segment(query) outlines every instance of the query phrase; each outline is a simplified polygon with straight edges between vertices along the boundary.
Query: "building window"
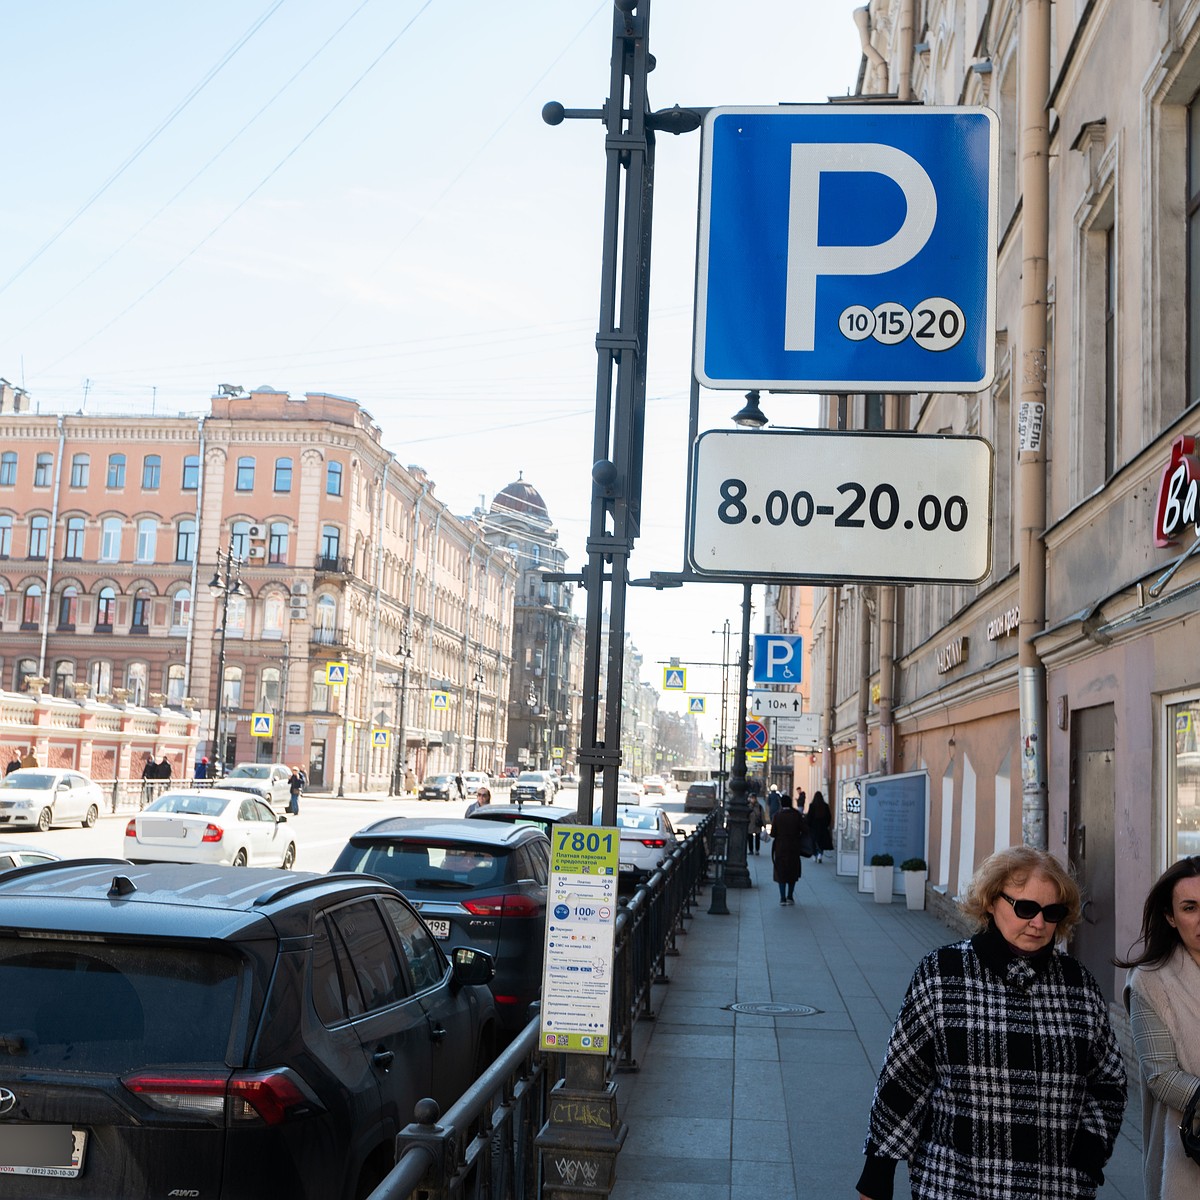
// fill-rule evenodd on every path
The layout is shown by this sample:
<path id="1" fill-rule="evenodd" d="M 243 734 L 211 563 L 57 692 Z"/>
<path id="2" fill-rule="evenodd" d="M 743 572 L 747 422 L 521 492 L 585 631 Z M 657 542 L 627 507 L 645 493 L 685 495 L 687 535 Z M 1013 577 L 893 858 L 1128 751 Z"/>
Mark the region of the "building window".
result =
<path id="1" fill-rule="evenodd" d="M 137 540 L 136 561 L 143 563 L 155 561 L 156 553 L 156 544 L 158 521 L 154 518 L 143 518 L 138 521 L 137 530 Z"/>
<path id="2" fill-rule="evenodd" d="M 85 524 L 83 517 L 71 517 L 67 521 L 64 550 L 64 555 L 66 559 L 77 561 L 83 559 Z"/>
<path id="3" fill-rule="evenodd" d="M 17 470 L 17 455 L 15 451 L 0 452 L 0 486 L 15 486 Z"/>
<path id="4" fill-rule="evenodd" d="M 1166 705 L 1166 726 L 1168 742 L 1173 752 L 1168 755 L 1167 770 L 1168 830 L 1167 862 L 1174 862 L 1180 858 L 1200 853 L 1200 698 L 1191 698 L 1178 703 Z"/>
<path id="5" fill-rule="evenodd" d="M 329 688 L 326 678 L 326 673 L 324 667 L 313 670 L 311 692 L 311 710 L 325 712 L 329 711 Z"/>
<path id="6" fill-rule="evenodd" d="M 1117 449 L 1117 412 L 1116 315 L 1117 295 L 1115 229 L 1111 227 L 1104 232 L 1105 280 L 1104 326 L 1104 374 L 1105 420 L 1104 437 L 1105 479 L 1111 478 L 1116 469 Z"/>
<path id="7" fill-rule="evenodd" d="M 326 525 L 322 527 L 322 557 L 327 560 L 335 560 L 339 557 L 340 539 L 340 531 L 336 526 Z"/>
<path id="8" fill-rule="evenodd" d="M 62 660 L 55 665 L 52 684 L 52 694 L 61 698 L 74 698 L 75 665 L 72 660 Z"/>
<path id="9" fill-rule="evenodd" d="M 124 454 L 111 454 L 108 459 L 106 486 L 111 489 L 119 489 L 124 487 L 125 483 L 126 458 Z"/>
<path id="10" fill-rule="evenodd" d="M 242 668 L 238 666 L 226 667 L 223 683 L 223 707 L 227 709 L 240 707 L 242 691 Z"/>
<path id="11" fill-rule="evenodd" d="M 341 462 L 331 461 L 327 463 L 326 476 L 326 495 L 337 496 L 342 496 L 342 488 L 343 468 Z"/>
<path id="12" fill-rule="evenodd" d="M 11 554 L 13 518 L 9 515 L 0 515 L 0 558 L 8 558 Z"/>
<path id="13" fill-rule="evenodd" d="M 282 638 L 283 628 L 284 600 L 280 595 L 271 595 L 266 598 L 263 605 L 263 620 L 262 635 L 263 639 L 277 640 Z"/>
<path id="14" fill-rule="evenodd" d="M 143 490 L 158 490 L 161 482 L 161 455 L 145 455 L 143 464 L 142 485 Z"/>
<path id="15" fill-rule="evenodd" d="M 265 667 L 260 671 L 259 686 L 259 695 L 260 711 L 275 712 L 280 709 L 281 679 L 281 673 L 278 667 Z"/>
<path id="16" fill-rule="evenodd" d="M 234 557 L 246 560 L 248 555 L 250 523 L 245 521 L 235 521 L 231 528 L 231 550 Z"/>
<path id="17" fill-rule="evenodd" d="M 60 595 L 58 610 L 58 629 L 62 631 L 75 630 L 78 600 L 78 589 L 73 586 L 67 586 Z"/>
<path id="18" fill-rule="evenodd" d="M 47 556 L 49 519 L 43 515 L 31 518 L 30 527 L 29 558 L 43 559 Z"/>
<path id="19" fill-rule="evenodd" d="M 35 464 L 34 487 L 48 487 L 52 484 L 53 461 L 53 455 L 47 452 L 37 454 Z"/>
<path id="20" fill-rule="evenodd" d="M 40 624 L 42 612 L 42 591 L 40 585 L 32 584 L 25 591 L 23 600 L 22 617 L 22 629 L 37 628 Z"/>
<path id="21" fill-rule="evenodd" d="M 104 520 L 102 524 L 101 550 L 100 561 L 111 562 L 116 562 L 120 560 L 121 550 L 122 518 L 111 517 Z"/>
<path id="22" fill-rule="evenodd" d="M 185 519 L 180 521 L 177 530 L 175 556 L 176 562 L 190 562 L 196 552 L 195 531 L 196 526 L 194 519 Z"/>
<path id="23" fill-rule="evenodd" d="M 241 638 L 245 637 L 247 605 L 245 596 L 237 595 L 230 595 L 228 601 L 226 624 L 227 634 L 232 637 Z"/>
<path id="24" fill-rule="evenodd" d="M 134 594 L 133 599 L 131 627 L 131 632 L 144 634 L 148 632 L 150 609 L 150 598 L 146 592 L 139 591 Z"/>
<path id="25" fill-rule="evenodd" d="M 29 658 L 18 659 L 16 678 L 16 690 L 21 691 L 25 690 L 25 681 L 32 676 L 37 675 L 37 660 Z"/>
<path id="26" fill-rule="evenodd" d="M 172 601 L 171 632 L 184 631 L 190 622 L 191 592 L 186 589 L 182 589 L 174 594 Z"/>
<path id="27" fill-rule="evenodd" d="M 333 597 L 324 594 L 316 601 L 314 628 L 320 641 L 324 634 L 325 640 L 321 644 L 331 644 L 337 618 L 337 604 Z"/>
<path id="28" fill-rule="evenodd" d="M 268 562 L 272 564 L 286 564 L 288 555 L 288 539 L 289 533 L 287 523 L 271 523 L 269 530 Z"/>
<path id="29" fill-rule="evenodd" d="M 94 695 L 98 696 L 107 695 L 111 692 L 112 680 L 112 664 L 107 661 L 98 661 L 92 664 L 89 673 L 89 679 Z"/>
<path id="30" fill-rule="evenodd" d="M 238 458 L 236 473 L 236 490 L 240 492 L 252 491 L 254 487 L 255 459 L 251 455 Z"/>
<path id="31" fill-rule="evenodd" d="M 198 490 L 199 484 L 199 457 L 195 455 L 189 455 L 184 457 L 182 472 L 181 489 L 187 491 Z"/>
<path id="32" fill-rule="evenodd" d="M 1200 397 L 1200 94 L 1192 100 L 1188 110 L 1187 252 L 1188 300 L 1188 391 L 1189 403 Z"/>
<path id="33" fill-rule="evenodd" d="M 90 463 L 90 456 L 86 454 L 76 454 L 72 456 L 70 482 L 70 487 L 75 488 L 85 488 L 89 485 Z"/>
<path id="34" fill-rule="evenodd" d="M 101 589 L 98 598 L 96 624 L 96 630 L 112 632 L 116 609 L 116 597 L 115 590 L 110 586 L 106 586 Z"/>
<path id="35" fill-rule="evenodd" d="M 275 463 L 274 484 L 274 491 L 278 493 L 290 493 L 292 485 L 292 477 L 293 465 L 292 458 L 278 458 Z"/>
<path id="36" fill-rule="evenodd" d="M 148 693 L 148 668 L 144 662 L 136 662 L 130 664 L 127 670 L 126 685 L 130 692 L 130 701 L 136 705 L 145 705 Z"/>
<path id="37" fill-rule="evenodd" d="M 167 704 L 174 706 L 180 706 L 185 696 L 185 679 L 184 666 L 180 664 L 172 664 L 167 670 Z"/>

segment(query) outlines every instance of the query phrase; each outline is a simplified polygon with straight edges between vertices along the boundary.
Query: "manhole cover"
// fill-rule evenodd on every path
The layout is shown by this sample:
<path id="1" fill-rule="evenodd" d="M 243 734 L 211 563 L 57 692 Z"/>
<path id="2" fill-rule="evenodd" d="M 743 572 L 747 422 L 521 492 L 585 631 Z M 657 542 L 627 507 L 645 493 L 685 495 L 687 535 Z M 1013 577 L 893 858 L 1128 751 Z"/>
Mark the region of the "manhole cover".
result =
<path id="1" fill-rule="evenodd" d="M 726 1006 L 729 1011 L 745 1015 L 781 1016 L 788 1015 L 805 1016 L 818 1014 L 822 1011 L 811 1006 L 800 1004 L 785 1004 L 765 1002 L 755 1003 L 734 1003 Z"/>

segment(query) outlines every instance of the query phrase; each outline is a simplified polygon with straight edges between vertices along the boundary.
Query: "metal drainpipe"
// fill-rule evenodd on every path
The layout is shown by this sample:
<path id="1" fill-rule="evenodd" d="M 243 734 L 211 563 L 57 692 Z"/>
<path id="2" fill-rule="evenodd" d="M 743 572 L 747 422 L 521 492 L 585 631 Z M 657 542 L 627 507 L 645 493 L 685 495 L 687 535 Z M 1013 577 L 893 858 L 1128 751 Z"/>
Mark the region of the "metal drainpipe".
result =
<path id="1" fill-rule="evenodd" d="M 379 625 L 380 621 L 382 564 L 384 529 L 384 507 L 386 503 L 387 488 L 391 462 L 390 458 L 385 461 L 376 518 L 376 537 L 377 541 L 375 566 L 376 576 L 373 594 L 372 647 L 371 664 L 368 683 L 368 729 L 373 729 L 374 723 L 379 647 Z M 361 738 L 359 753 L 359 769 L 362 786 L 366 787 L 370 777 L 370 757 L 373 752 L 373 747 L 367 738 Z"/>
<path id="2" fill-rule="evenodd" d="M 859 775 L 869 771 L 869 750 L 868 715 L 870 698 L 872 610 L 875 606 L 869 594 L 871 589 L 860 584 L 858 589 L 859 623 L 859 682 L 858 711 L 856 725 L 856 761 Z"/>
<path id="3" fill-rule="evenodd" d="M 834 732 L 836 721 L 836 677 L 838 665 L 838 645 L 840 594 L 840 587 L 826 588 L 827 606 L 825 653 L 825 684 L 822 743 L 823 747 L 825 796 L 829 802 L 835 795 L 833 788 L 835 777 L 834 748 Z"/>
<path id="4" fill-rule="evenodd" d="M 61 413 L 57 419 L 58 433 L 58 452 L 56 458 L 52 512 L 49 524 L 46 552 L 46 567 L 39 655 L 38 676 L 45 678 L 45 669 L 53 584 L 58 515 L 59 511 L 63 458 L 65 450 L 65 418 Z M 53 680 L 49 691 L 53 692 Z"/>
<path id="5" fill-rule="evenodd" d="M 1044 849 L 1048 846 L 1048 802 L 1046 756 L 1046 678 L 1033 639 L 1045 626 L 1046 568 L 1043 538 L 1046 522 L 1046 376 L 1049 174 L 1050 0 L 1022 0 L 1018 41 L 1021 121 L 1022 257 L 1020 341 L 1022 369 L 1019 427 L 1022 431 L 1017 451 L 1019 555 L 1019 686 L 1022 786 L 1022 831 L 1024 844 Z"/>
<path id="6" fill-rule="evenodd" d="M 429 483 L 424 483 L 414 505 L 414 515 L 411 541 L 412 551 L 412 560 L 410 564 L 408 612 L 405 637 L 405 643 L 411 651 L 414 643 L 415 583 L 415 574 L 416 552 L 419 539 L 420 516 L 424 500 L 429 490 Z M 401 746 L 402 758 L 402 770 L 407 778 L 407 745 Z M 401 731 L 402 738 L 407 742 L 407 728 Z M 412 657 L 411 653 L 404 661 L 411 664 Z M 422 717 L 422 726 L 427 718 Z"/>
<path id="7" fill-rule="evenodd" d="M 436 513 L 431 541 L 427 553 L 427 614 L 426 663 L 428 681 L 432 687 L 433 675 L 432 641 L 434 624 L 436 620 L 435 612 L 437 564 L 437 549 L 442 515 L 445 510 L 443 506 Z M 428 768 L 428 748 L 425 759 Z"/>
<path id="8" fill-rule="evenodd" d="M 205 425 L 207 418 L 197 418 L 198 446 L 197 488 L 195 507 L 195 541 L 196 551 L 192 556 L 190 582 L 192 613 L 193 619 L 197 609 L 197 592 L 202 525 L 202 507 L 205 472 Z M 191 696 L 191 677 L 195 621 L 189 618 L 185 640 L 185 654 L 183 696 Z M 216 762 L 215 756 L 211 748 L 209 760 Z"/>
<path id="9" fill-rule="evenodd" d="M 472 610 L 470 605 L 472 580 L 474 575 L 474 563 L 476 546 L 471 544 L 466 594 L 467 600 L 463 646 L 462 673 L 463 684 L 460 693 L 460 701 L 458 707 L 457 724 L 456 771 L 461 772 L 463 768 L 463 742 L 465 734 L 465 723 L 468 670 L 474 675 L 474 668 L 470 665 L 471 645 L 471 622 Z"/>
<path id="10" fill-rule="evenodd" d="M 894 736 L 893 729 L 893 715 L 894 703 L 897 588 L 893 585 L 880 586 L 878 605 L 879 635 L 879 677 L 880 681 L 878 754 L 880 772 L 886 774 L 892 768 Z M 912 101 L 912 60 L 914 36 L 913 0 L 903 0 L 897 28 L 897 75 L 896 92 L 898 101 L 905 103 Z M 899 430 L 901 425 L 902 398 L 894 393 L 885 397 L 885 430 Z"/>

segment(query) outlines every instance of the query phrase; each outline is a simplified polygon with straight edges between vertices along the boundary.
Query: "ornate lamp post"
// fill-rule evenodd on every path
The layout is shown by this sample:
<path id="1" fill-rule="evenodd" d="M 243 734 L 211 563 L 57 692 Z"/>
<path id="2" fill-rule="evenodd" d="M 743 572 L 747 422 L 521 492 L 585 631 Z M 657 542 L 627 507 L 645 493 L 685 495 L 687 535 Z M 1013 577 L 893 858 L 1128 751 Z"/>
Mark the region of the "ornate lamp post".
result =
<path id="1" fill-rule="evenodd" d="M 214 598 L 221 597 L 221 618 L 216 696 L 213 708 L 213 737 L 212 764 L 215 773 L 219 762 L 223 764 L 225 752 L 223 741 L 225 722 L 225 695 L 224 691 L 229 598 L 233 595 L 242 595 L 243 591 L 240 575 L 244 560 L 234 555 L 232 539 L 228 549 L 224 554 L 217 548 L 217 566 L 209 586 L 210 591 Z"/>
<path id="2" fill-rule="evenodd" d="M 477 756 L 478 750 L 481 689 L 484 680 L 484 665 L 481 653 L 477 660 L 473 680 L 475 687 L 475 694 L 471 764 L 471 768 L 473 772 L 478 770 Z"/>

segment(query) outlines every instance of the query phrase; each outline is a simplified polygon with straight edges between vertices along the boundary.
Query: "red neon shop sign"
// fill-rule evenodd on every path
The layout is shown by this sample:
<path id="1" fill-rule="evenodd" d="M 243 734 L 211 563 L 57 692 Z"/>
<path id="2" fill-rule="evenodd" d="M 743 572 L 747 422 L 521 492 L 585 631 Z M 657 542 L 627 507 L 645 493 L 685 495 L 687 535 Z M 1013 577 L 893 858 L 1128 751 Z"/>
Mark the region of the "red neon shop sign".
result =
<path id="1" fill-rule="evenodd" d="M 1196 536 L 1200 538 L 1200 524 L 1197 519 L 1200 505 L 1200 462 L 1195 455 L 1196 438 L 1189 435 L 1183 435 L 1172 442 L 1170 459 L 1162 474 L 1156 508 L 1154 544 L 1160 548 L 1175 544 L 1184 526 L 1190 523 L 1195 527 Z"/>

